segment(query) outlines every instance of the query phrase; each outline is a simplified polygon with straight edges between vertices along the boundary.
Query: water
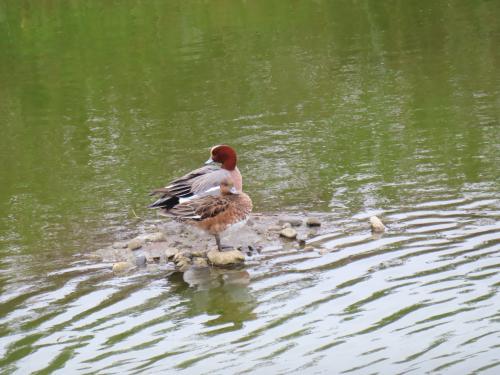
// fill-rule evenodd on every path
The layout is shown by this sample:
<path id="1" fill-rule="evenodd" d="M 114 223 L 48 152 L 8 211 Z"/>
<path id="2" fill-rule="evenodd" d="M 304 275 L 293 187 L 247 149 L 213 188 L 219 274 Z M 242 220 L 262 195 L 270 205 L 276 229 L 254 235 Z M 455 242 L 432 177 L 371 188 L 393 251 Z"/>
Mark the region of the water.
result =
<path id="1" fill-rule="evenodd" d="M 0 366 L 2 373 L 298 373 L 451 373 L 497 374 L 500 368 L 499 290 L 500 241 L 500 119 L 500 3 L 493 1 L 457 2 L 416 1 L 215 2 L 87 2 L 79 1 L 17 2 L 0 0 L 0 182 Z M 206 158 L 210 146 L 224 142 L 236 146 L 246 187 L 258 212 L 317 212 L 334 228 L 311 240 L 315 251 L 299 251 L 287 246 L 269 249 L 250 260 L 245 271 L 186 275 L 187 281 L 206 280 L 192 287 L 179 275 L 143 271 L 122 277 L 113 276 L 108 265 L 85 260 L 83 254 L 142 231 L 154 214 L 146 210 L 148 190 L 198 166 Z M 391 230 L 378 239 L 367 231 L 367 218 L 378 213 Z"/>

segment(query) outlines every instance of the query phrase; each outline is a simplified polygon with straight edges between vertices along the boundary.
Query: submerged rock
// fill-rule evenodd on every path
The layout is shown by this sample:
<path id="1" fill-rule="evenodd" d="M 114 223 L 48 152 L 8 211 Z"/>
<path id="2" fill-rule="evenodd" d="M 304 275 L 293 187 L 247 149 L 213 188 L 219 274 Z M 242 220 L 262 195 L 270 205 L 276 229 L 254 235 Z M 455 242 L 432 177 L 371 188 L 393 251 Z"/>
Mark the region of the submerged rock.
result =
<path id="1" fill-rule="evenodd" d="M 321 226 L 321 223 L 319 219 L 315 217 L 308 217 L 306 221 L 306 225 L 309 227 L 314 227 Z"/>
<path id="2" fill-rule="evenodd" d="M 234 250 L 222 252 L 217 250 L 212 250 L 207 253 L 208 260 L 212 265 L 219 266 L 225 266 L 241 264 L 245 261 L 245 257 L 243 253 L 238 250 Z"/>
<path id="3" fill-rule="evenodd" d="M 295 229 L 288 227 L 290 228 L 285 228 L 280 232 L 280 236 L 283 237 L 290 239 L 295 239 L 297 236 L 297 232 Z"/>
<path id="4" fill-rule="evenodd" d="M 128 262 L 118 262 L 113 265 L 112 270 L 115 274 L 118 274 L 126 272 L 134 268 L 135 268 L 135 264 L 131 264 L 133 263 L 126 261 Z"/>
<path id="5" fill-rule="evenodd" d="M 380 219 L 376 216 L 373 216 L 369 219 L 372 232 L 377 233 L 381 233 L 385 232 L 386 228 L 385 226 Z"/>

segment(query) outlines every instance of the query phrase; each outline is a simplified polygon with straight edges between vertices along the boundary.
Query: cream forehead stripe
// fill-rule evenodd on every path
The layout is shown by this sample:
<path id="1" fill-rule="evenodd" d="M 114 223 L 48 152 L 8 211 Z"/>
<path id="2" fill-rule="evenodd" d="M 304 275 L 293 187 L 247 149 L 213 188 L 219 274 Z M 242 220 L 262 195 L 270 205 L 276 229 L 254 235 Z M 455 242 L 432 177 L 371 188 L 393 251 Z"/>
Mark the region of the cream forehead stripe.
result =
<path id="1" fill-rule="evenodd" d="M 221 146 L 222 145 L 215 145 L 217 146 L 213 146 L 210 151 L 212 155 L 214 149 L 215 149 Z"/>

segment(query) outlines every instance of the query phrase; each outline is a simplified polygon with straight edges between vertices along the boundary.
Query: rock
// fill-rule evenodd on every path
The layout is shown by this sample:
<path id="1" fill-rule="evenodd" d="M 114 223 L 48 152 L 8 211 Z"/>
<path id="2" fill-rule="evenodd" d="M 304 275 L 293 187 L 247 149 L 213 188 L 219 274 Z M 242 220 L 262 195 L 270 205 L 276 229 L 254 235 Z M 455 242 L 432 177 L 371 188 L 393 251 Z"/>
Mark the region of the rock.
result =
<path id="1" fill-rule="evenodd" d="M 291 223 L 286 222 L 286 224 L 285 222 L 282 226 L 282 229 L 290 228 L 292 227 Z"/>
<path id="2" fill-rule="evenodd" d="M 280 232 L 280 236 L 283 237 L 290 239 L 295 239 L 297 236 L 297 232 L 295 229 L 288 227 L 290 228 L 285 228 Z"/>
<path id="3" fill-rule="evenodd" d="M 191 260 L 186 256 L 182 253 L 177 253 L 173 258 L 174 263 L 176 267 L 180 272 L 184 272 L 191 267 Z"/>
<path id="4" fill-rule="evenodd" d="M 188 261 L 190 261 L 191 255 L 189 253 L 183 252 L 179 252 L 173 256 L 173 260 L 175 264 L 177 262 L 181 259 L 188 259 Z"/>
<path id="5" fill-rule="evenodd" d="M 117 242 L 116 242 L 112 244 L 112 248 L 117 249 L 122 249 L 127 248 L 128 245 L 127 242 L 121 241 Z"/>
<path id="6" fill-rule="evenodd" d="M 314 227 L 321 226 L 321 223 L 318 218 L 314 217 L 308 217 L 306 221 L 306 225 L 309 227 Z"/>
<path id="7" fill-rule="evenodd" d="M 297 238 L 296 238 L 300 246 L 305 246 L 306 242 L 306 238 L 303 236 L 297 236 Z"/>
<path id="8" fill-rule="evenodd" d="M 304 221 L 300 218 L 291 216 L 283 216 L 279 218 L 279 224 L 283 224 L 288 223 L 292 226 L 301 226 L 303 222 Z"/>
<path id="9" fill-rule="evenodd" d="M 166 249 L 165 250 L 165 256 L 167 260 L 173 259 L 175 256 L 175 255 L 179 253 L 179 250 L 175 248 L 170 247 Z"/>
<path id="10" fill-rule="evenodd" d="M 278 225 L 272 225 L 268 227 L 268 231 L 278 232 L 279 231 L 283 228 L 282 227 Z"/>
<path id="11" fill-rule="evenodd" d="M 305 246 L 303 250 L 306 251 L 314 251 L 315 248 L 313 246 L 309 245 Z"/>
<path id="12" fill-rule="evenodd" d="M 145 242 L 141 239 L 139 238 L 135 238 L 131 240 L 130 240 L 127 245 L 128 249 L 133 250 L 135 250 L 141 247 L 144 243 Z"/>
<path id="13" fill-rule="evenodd" d="M 372 232 L 377 233 L 381 233 L 385 232 L 386 228 L 385 226 L 380 219 L 376 216 L 373 216 L 369 218 L 370 223 Z"/>
<path id="14" fill-rule="evenodd" d="M 162 247 L 156 246 L 154 247 L 147 247 L 145 250 L 145 256 L 148 263 L 154 263 L 152 262 L 160 263 L 164 263 L 166 259 L 165 252 Z"/>
<path id="15" fill-rule="evenodd" d="M 194 258 L 193 259 L 193 265 L 194 267 L 203 268 L 208 267 L 208 264 L 206 259 L 201 257 L 196 257 Z"/>
<path id="16" fill-rule="evenodd" d="M 145 240 L 151 242 L 161 242 L 166 240 L 165 234 L 162 232 L 155 232 L 157 233 L 153 233 L 145 237 Z"/>
<path id="17" fill-rule="evenodd" d="M 191 252 L 191 255 L 193 258 L 196 257 L 202 258 L 205 257 L 206 253 L 206 251 L 198 250 L 196 250 Z"/>
<path id="18" fill-rule="evenodd" d="M 139 256 L 135 258 L 135 262 L 136 266 L 141 267 L 145 265 L 146 265 L 147 261 L 146 260 L 146 256 L 142 255 Z"/>
<path id="19" fill-rule="evenodd" d="M 113 265 L 112 269 L 115 274 L 123 273 L 128 271 L 135 267 L 135 265 L 129 262 L 118 262 Z"/>
<path id="20" fill-rule="evenodd" d="M 212 264 L 216 266 L 224 266 L 241 264 L 245 261 L 245 257 L 243 253 L 237 250 L 234 250 L 221 252 L 217 250 L 210 250 L 207 254 L 208 261 Z"/>

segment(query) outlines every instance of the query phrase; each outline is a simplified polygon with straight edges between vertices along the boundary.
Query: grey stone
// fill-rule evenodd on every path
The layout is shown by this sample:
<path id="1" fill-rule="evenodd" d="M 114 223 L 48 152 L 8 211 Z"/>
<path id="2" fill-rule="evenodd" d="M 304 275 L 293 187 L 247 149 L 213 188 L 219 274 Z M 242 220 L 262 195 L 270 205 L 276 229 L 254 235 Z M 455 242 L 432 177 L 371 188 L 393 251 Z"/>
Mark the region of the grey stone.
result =
<path id="1" fill-rule="evenodd" d="M 141 255 L 135 258 L 135 262 L 138 267 L 142 267 L 142 266 L 146 265 L 147 261 L 146 262 L 146 257 L 145 255 Z"/>
<path id="2" fill-rule="evenodd" d="M 292 226 L 301 226 L 303 222 L 304 221 L 300 218 L 291 216 L 281 216 L 278 221 L 280 223 L 278 224 L 283 224 L 288 223 Z"/>

